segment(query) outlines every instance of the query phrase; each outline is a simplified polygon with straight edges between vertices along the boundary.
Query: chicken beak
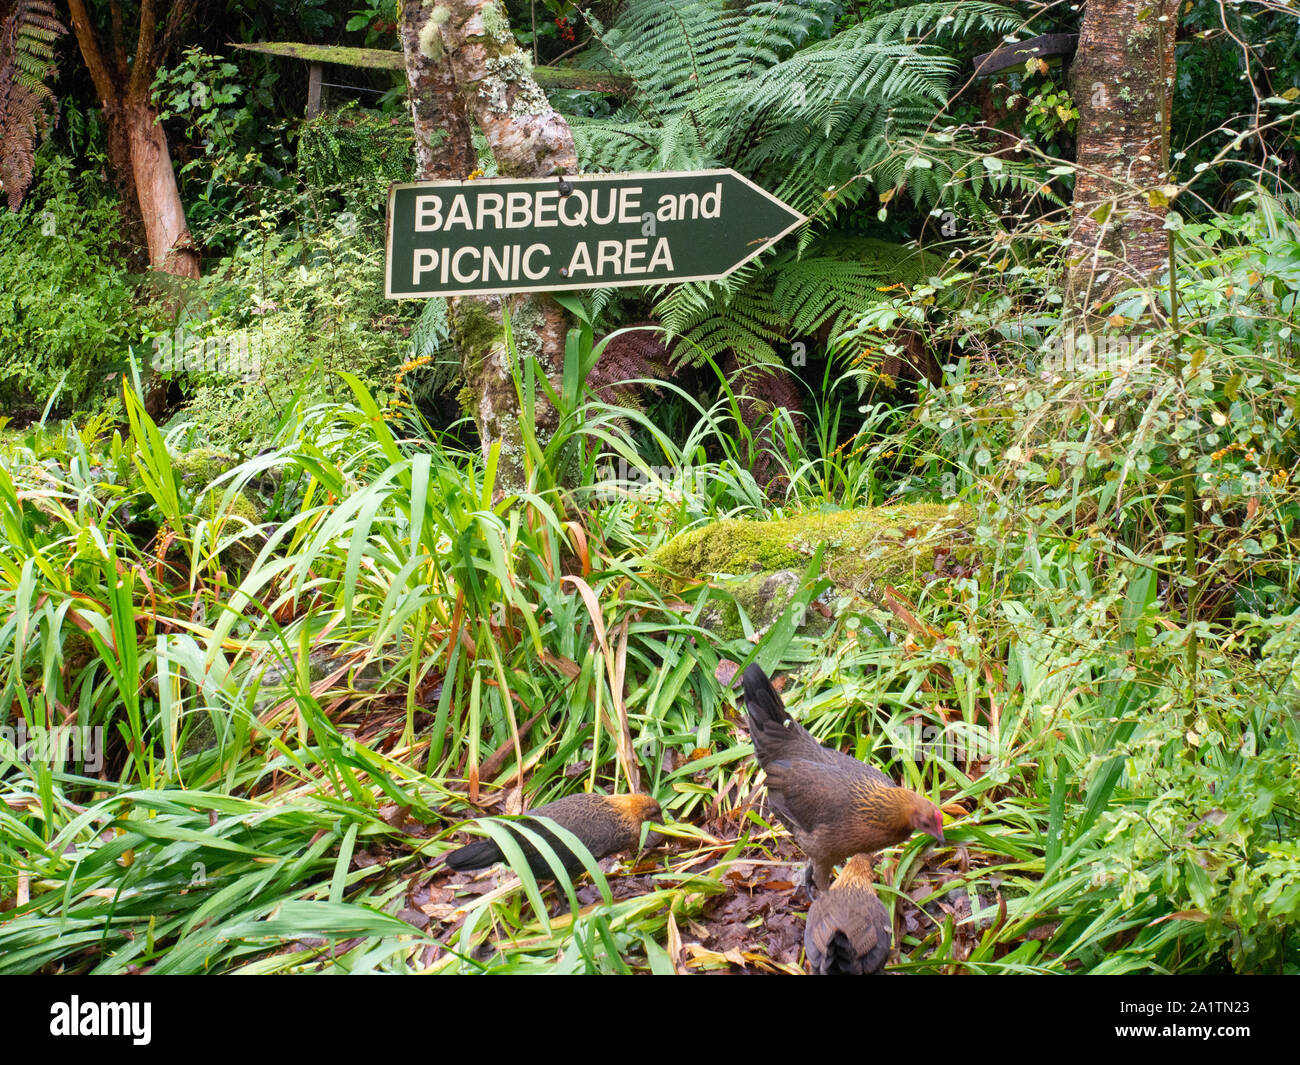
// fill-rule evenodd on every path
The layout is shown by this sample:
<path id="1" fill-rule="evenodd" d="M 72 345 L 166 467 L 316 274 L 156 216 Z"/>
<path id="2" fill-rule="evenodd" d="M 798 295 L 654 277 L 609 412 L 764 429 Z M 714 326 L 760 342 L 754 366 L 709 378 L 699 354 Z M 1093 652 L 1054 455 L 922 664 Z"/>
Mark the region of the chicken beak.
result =
<path id="1" fill-rule="evenodd" d="M 945 839 L 942 824 L 942 814 L 936 814 L 934 830 L 932 834 L 939 844 L 945 844 Z"/>

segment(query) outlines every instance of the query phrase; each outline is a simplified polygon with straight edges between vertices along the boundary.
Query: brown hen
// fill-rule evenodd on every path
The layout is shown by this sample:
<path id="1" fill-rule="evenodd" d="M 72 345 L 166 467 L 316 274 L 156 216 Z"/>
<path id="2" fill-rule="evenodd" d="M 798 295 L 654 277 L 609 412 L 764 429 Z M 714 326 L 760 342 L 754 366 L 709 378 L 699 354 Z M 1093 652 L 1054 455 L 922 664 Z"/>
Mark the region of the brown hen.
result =
<path id="1" fill-rule="evenodd" d="M 642 822 L 661 816 L 660 804 L 651 797 L 633 794 L 610 796 L 583 793 L 568 796 L 529 811 L 531 815 L 545 817 L 577 836 L 596 859 L 636 846 L 639 841 Z M 500 846 L 490 838 L 459 847 L 446 856 L 446 864 L 454 870 L 471 870 L 486 867 L 505 860 Z M 554 851 L 571 877 L 585 870 L 582 861 L 550 831 L 540 823 L 529 820 L 527 827 L 538 834 Z M 536 847 L 511 828 L 535 878 L 554 879 L 555 873 Z"/>
<path id="2" fill-rule="evenodd" d="M 752 663 L 742 675 L 747 712 L 757 760 L 766 773 L 769 805 L 808 857 L 816 889 L 827 890 L 833 866 L 853 855 L 873 852 L 902 842 L 915 831 L 924 831 L 943 844 L 942 815 L 938 808 L 922 796 L 898 786 L 883 773 L 846 754 L 822 746 L 786 712 L 781 698 L 762 669 Z"/>
<path id="3" fill-rule="evenodd" d="M 830 890 L 813 901 L 808 913 L 804 939 L 807 960 L 813 975 L 865 975 L 879 973 L 888 959 L 891 948 L 891 924 L 886 910 L 872 888 L 870 859 L 865 855 L 856 855 L 849 860 Z"/>

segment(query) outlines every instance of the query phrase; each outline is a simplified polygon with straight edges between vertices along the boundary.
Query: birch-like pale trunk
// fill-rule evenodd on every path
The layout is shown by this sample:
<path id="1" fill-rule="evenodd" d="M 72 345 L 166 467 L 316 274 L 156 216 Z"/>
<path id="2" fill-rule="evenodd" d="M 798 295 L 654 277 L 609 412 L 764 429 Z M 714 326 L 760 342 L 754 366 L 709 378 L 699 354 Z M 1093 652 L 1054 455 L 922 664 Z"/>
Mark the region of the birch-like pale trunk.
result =
<path id="1" fill-rule="evenodd" d="M 411 108 L 416 130 L 418 178 L 467 178 L 478 163 L 470 139 L 472 122 L 484 133 L 503 177 L 534 177 L 576 172 L 577 160 L 571 132 L 531 75 L 529 61 L 512 36 L 505 10 L 496 0 L 451 0 L 423 5 L 410 0 L 404 5 L 401 31 Z M 465 297 L 449 300 L 450 329 L 461 360 L 466 395 L 471 397 L 484 455 L 499 442 L 498 482 L 503 490 L 523 489 L 525 480 L 520 419 L 522 415 L 514 381 L 516 371 L 503 336 L 503 297 Z M 562 307 L 544 295 L 505 296 L 518 359 L 535 359 L 538 371 L 557 381 L 562 373 L 567 319 Z M 535 430 L 542 445 L 555 427 L 555 411 L 539 396 L 535 406 Z"/>

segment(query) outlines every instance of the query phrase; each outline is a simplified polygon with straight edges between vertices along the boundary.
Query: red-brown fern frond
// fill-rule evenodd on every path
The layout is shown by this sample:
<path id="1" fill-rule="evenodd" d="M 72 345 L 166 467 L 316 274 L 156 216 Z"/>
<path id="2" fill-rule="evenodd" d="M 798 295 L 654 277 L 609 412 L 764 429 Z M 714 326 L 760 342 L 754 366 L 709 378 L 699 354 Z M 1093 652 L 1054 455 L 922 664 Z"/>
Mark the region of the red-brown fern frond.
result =
<path id="1" fill-rule="evenodd" d="M 633 324 L 607 341 L 596 364 L 588 378 L 588 386 L 604 402 L 639 408 L 638 392 L 648 386 L 627 384 L 633 381 L 643 382 L 648 379 L 664 379 L 671 376 L 669 353 L 663 341 L 663 329 L 652 323 L 643 322 Z"/>
<path id="2" fill-rule="evenodd" d="M 54 46 L 58 36 L 66 32 L 50 0 L 15 0 L 0 20 L 0 182 L 13 212 L 19 209 L 32 179 L 37 136 L 46 134 L 59 115 L 57 99 L 46 83 L 55 65 Z"/>

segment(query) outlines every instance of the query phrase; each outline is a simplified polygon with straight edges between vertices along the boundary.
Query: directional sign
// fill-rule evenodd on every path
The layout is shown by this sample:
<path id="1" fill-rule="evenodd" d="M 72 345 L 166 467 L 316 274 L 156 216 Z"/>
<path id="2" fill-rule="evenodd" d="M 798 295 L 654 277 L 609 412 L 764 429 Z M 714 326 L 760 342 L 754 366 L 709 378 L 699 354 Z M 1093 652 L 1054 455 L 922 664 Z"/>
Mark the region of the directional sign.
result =
<path id="1" fill-rule="evenodd" d="M 469 181 L 430 181 L 391 185 L 389 195 L 385 294 L 394 298 L 551 291 L 718 279 L 725 276 L 805 221 L 804 217 L 731 169 L 681 173 L 605 174 L 529 179 L 493 179 Z"/>

